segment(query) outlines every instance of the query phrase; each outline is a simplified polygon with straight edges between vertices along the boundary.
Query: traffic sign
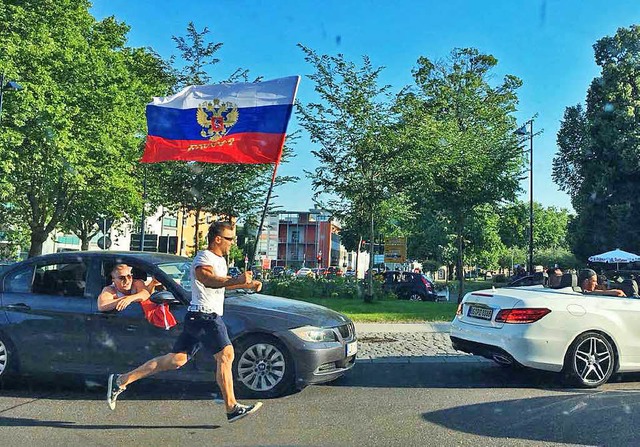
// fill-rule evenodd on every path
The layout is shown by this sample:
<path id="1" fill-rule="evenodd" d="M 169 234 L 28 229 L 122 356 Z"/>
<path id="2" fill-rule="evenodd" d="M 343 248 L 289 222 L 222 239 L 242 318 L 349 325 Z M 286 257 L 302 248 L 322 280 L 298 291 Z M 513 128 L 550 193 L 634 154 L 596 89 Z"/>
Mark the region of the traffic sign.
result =
<path id="1" fill-rule="evenodd" d="M 112 243 L 111 239 L 107 236 L 103 236 L 98 239 L 97 244 L 102 250 L 108 249 L 111 247 Z"/>

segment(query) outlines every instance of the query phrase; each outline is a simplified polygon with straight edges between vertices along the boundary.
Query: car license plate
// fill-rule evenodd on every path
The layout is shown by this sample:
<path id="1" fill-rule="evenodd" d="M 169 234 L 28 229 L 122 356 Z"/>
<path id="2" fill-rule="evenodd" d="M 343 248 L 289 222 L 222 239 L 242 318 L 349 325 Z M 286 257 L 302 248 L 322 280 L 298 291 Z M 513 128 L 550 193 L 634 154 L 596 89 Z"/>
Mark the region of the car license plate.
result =
<path id="1" fill-rule="evenodd" d="M 475 306 L 470 306 L 468 312 L 469 317 L 481 319 L 486 320 L 491 320 L 492 316 L 493 310 L 490 308 Z"/>
<path id="2" fill-rule="evenodd" d="M 346 346 L 346 356 L 349 357 L 356 354 L 357 352 L 357 341 L 353 341 L 355 342 L 347 343 Z"/>

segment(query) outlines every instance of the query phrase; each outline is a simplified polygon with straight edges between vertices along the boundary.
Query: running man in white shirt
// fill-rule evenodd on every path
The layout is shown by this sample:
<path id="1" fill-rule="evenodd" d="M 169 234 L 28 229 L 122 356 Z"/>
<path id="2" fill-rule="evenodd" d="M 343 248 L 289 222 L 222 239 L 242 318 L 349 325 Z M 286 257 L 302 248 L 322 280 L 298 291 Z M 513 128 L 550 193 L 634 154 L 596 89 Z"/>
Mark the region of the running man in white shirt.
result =
<path id="1" fill-rule="evenodd" d="M 214 354 L 216 362 L 216 380 L 220 388 L 225 404 L 228 422 L 233 422 L 261 408 L 262 402 L 251 405 L 243 405 L 236 402 L 233 386 L 232 367 L 234 356 L 234 350 L 222 318 L 225 289 L 245 288 L 260 291 L 263 283 L 253 280 L 251 270 L 233 278 L 227 276 L 226 256 L 235 239 L 235 227 L 229 222 L 216 222 L 209 228 L 208 239 L 208 248 L 198 253 L 192 262 L 191 271 L 192 297 L 185 319 L 183 330 L 170 353 L 150 360 L 136 369 L 124 374 L 110 374 L 108 382 L 107 399 L 110 409 L 115 409 L 117 396 L 125 390 L 128 385 L 138 380 L 159 372 L 180 368 L 202 347 Z"/>

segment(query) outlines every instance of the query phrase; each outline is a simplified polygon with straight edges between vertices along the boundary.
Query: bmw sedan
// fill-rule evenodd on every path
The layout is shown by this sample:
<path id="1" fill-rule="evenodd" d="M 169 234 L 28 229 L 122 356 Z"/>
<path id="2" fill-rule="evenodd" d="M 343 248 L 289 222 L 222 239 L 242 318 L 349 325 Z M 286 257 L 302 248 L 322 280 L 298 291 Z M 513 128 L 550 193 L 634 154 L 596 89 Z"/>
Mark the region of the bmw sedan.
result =
<path id="1" fill-rule="evenodd" d="M 106 377 L 107 373 L 127 371 L 153 357 L 169 352 L 182 328 L 182 323 L 190 298 L 190 258 L 154 253 L 104 251 L 100 252 L 69 252 L 36 257 L 11 266 L 0 274 L 0 377 L 10 374 L 49 373 L 76 373 Z M 238 290 L 227 292 L 223 317 L 235 349 L 234 374 L 237 393 L 247 397 L 264 398 L 279 396 L 294 388 L 300 389 L 310 384 L 326 382 L 338 378 L 354 366 L 357 349 L 357 340 L 353 323 L 343 315 L 323 307 L 303 302 Z M 154 276 L 162 285 L 150 299 L 158 304 L 166 303 L 179 323 L 169 330 L 155 326 L 146 321 L 141 305 L 135 302 L 122 311 L 98 312 L 96 299 L 102 288 L 111 282 L 110 271 L 118 262 L 132 266 L 134 278 L 149 280 Z M 215 363 L 213 357 L 202 352 L 180 370 L 163 373 L 159 376 L 167 379 L 193 381 L 214 381 Z"/>
<path id="2" fill-rule="evenodd" d="M 593 293 L 584 294 L 578 286 L 575 274 L 565 274 L 557 287 L 547 288 L 541 285 L 525 287 L 509 287 L 471 292 L 465 296 L 451 325 L 450 338 L 455 349 L 489 358 L 504 366 L 520 365 L 531 368 L 564 373 L 578 386 L 593 388 L 602 385 L 616 372 L 640 372 L 640 300 L 631 298 L 600 295 Z"/>

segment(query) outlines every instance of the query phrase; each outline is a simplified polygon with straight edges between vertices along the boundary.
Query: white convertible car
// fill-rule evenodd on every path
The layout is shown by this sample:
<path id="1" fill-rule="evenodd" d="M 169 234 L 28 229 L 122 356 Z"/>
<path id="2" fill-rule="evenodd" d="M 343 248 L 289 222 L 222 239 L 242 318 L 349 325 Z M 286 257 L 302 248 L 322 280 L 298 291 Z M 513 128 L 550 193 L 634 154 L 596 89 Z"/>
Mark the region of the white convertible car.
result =
<path id="1" fill-rule="evenodd" d="M 466 294 L 456 316 L 452 322 L 450 335 L 454 348 L 461 351 L 486 357 L 506 366 L 515 365 L 556 372 L 564 371 L 577 385 L 585 387 L 597 387 L 604 384 L 614 372 L 640 372 L 640 299 L 624 298 L 582 293 L 575 275 L 565 274 L 559 287 L 553 289 L 542 286 L 510 287 L 471 292 Z"/>

